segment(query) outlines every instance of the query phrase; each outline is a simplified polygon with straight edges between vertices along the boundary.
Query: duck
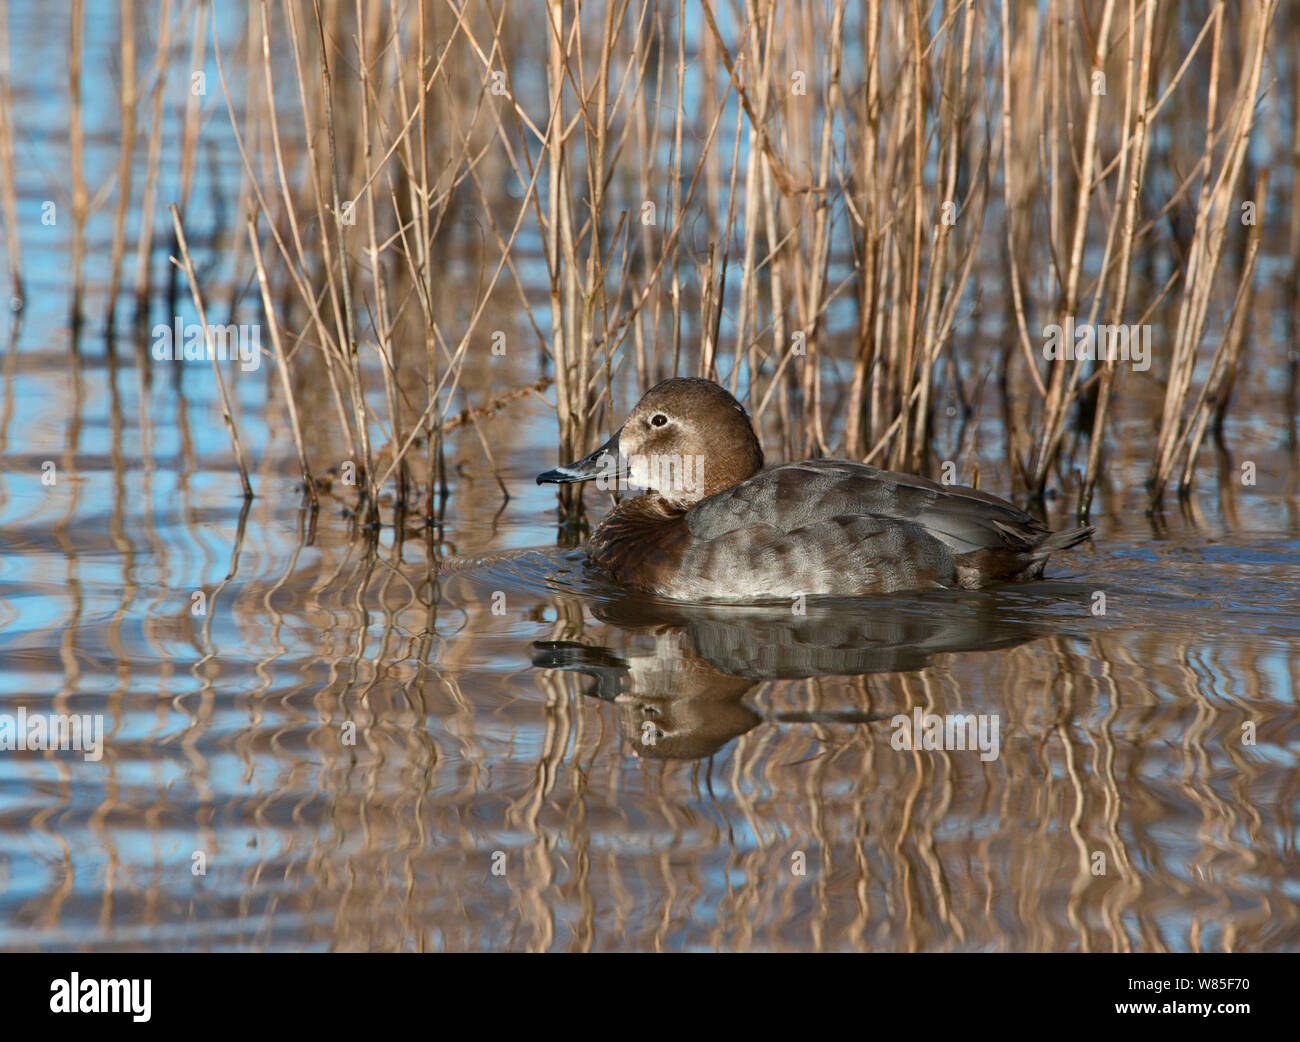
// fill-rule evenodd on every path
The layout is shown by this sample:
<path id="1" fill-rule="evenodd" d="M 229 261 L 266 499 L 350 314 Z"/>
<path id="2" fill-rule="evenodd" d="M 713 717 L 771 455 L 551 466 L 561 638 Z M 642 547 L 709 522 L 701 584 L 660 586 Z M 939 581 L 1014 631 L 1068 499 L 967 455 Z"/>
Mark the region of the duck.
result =
<path id="1" fill-rule="evenodd" d="M 950 485 L 849 460 L 813 459 L 768 466 L 750 417 L 740 402 L 718 383 L 702 378 L 671 378 L 649 389 L 610 439 L 586 457 L 537 475 L 538 485 L 595 481 L 604 489 L 641 488 L 641 494 L 622 498 L 592 532 L 585 549 L 587 559 L 622 587 L 675 601 L 751 603 L 811 596 L 850 597 L 930 590 L 978 590 L 997 584 L 1039 580 L 1050 555 L 1089 540 L 1094 526 L 1055 531 L 1004 499 L 970 487 Z"/>

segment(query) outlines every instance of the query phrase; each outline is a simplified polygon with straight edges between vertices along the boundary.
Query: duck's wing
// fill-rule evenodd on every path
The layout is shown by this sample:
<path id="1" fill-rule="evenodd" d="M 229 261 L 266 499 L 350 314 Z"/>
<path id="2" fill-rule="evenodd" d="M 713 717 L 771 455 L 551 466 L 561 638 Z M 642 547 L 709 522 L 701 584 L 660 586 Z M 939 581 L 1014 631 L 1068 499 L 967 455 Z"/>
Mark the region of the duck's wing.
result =
<path id="1" fill-rule="evenodd" d="M 892 472 L 848 461 L 816 460 L 775 466 L 700 503 L 687 514 L 687 523 L 694 538 L 710 540 L 759 521 L 786 533 L 837 517 L 868 516 L 913 522 L 958 555 L 991 549 L 1031 552 L 1053 536 L 1049 528 L 1003 499 L 965 486 L 942 485 L 922 477 Z"/>
<path id="2" fill-rule="evenodd" d="M 746 600 L 779 599 L 801 594 L 850 596 L 901 591 L 959 587 L 960 580 L 951 551 L 915 522 L 867 515 L 840 514 L 783 532 L 774 526 L 756 523 L 731 529 L 712 538 L 691 540 L 673 584 L 676 597 L 695 600 Z"/>

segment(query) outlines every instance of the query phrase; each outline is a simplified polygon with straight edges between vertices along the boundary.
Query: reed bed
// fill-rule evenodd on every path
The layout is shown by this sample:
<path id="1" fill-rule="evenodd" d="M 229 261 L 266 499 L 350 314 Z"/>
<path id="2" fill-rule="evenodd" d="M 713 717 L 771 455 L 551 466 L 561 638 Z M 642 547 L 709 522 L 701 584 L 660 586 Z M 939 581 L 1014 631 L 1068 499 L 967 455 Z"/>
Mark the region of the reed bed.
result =
<path id="1" fill-rule="evenodd" d="M 113 326 L 119 292 L 135 294 L 137 319 L 150 317 L 157 208 L 175 205 L 169 301 L 219 299 L 182 246 L 200 139 L 214 135 L 240 160 L 239 220 L 206 248 L 228 257 L 227 308 L 259 310 L 306 490 L 352 482 L 364 515 L 434 513 L 449 420 L 476 433 L 495 472 L 496 462 L 474 419 L 541 392 L 556 410 L 560 458 L 584 453 L 637 393 L 667 375 L 706 375 L 732 387 L 785 455 L 836 454 L 931 474 L 957 455 L 964 480 L 978 481 L 979 424 L 999 407 L 1017 492 L 1030 502 L 1063 488 L 1086 517 L 1130 409 L 1129 381 L 1157 381 L 1163 404 L 1149 442 L 1149 504 L 1193 487 L 1205 438 L 1220 439 L 1244 372 L 1270 369 L 1254 339 L 1260 252 L 1287 255 L 1295 286 L 1300 233 L 1269 215 L 1295 188 L 1295 149 L 1275 148 L 1297 124 L 1296 24 L 1271 0 L 1169 4 L 1158 0 L 779 3 L 775 0 L 616 0 L 589 2 L 250 0 L 242 20 L 206 2 L 120 0 L 120 152 L 112 191 L 90 198 L 82 167 L 82 5 L 69 11 L 69 143 L 74 317 L 81 318 L 87 211 L 114 199 L 106 319 Z M 1120 326 L 1150 338 L 1150 371 L 1128 358 L 1048 357 L 1050 327 L 1087 327 L 1117 346 Z M 0 64 L 0 198 L 12 295 L 22 297 L 22 256 L 14 219 L 12 98 Z M 178 199 L 160 198 L 161 140 L 179 134 Z M 207 72 L 224 121 L 192 90 L 179 104 L 173 84 Z M 319 425 L 335 429 L 341 449 L 316 444 Z M 237 454 L 238 424 L 262 421 L 227 410 Z M 9 59 L 0 0 L 0 63 Z"/>

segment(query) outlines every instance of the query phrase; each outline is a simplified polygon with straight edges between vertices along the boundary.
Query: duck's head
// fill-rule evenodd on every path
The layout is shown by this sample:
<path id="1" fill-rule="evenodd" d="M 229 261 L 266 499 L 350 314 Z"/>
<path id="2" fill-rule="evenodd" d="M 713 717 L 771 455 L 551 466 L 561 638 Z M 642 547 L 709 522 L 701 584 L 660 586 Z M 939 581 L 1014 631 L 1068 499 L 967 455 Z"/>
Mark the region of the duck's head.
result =
<path id="1" fill-rule="evenodd" d="M 620 475 L 625 475 L 629 484 L 655 492 L 670 505 L 683 510 L 756 474 L 763 466 L 762 451 L 749 418 L 742 405 L 722 387 L 705 379 L 675 378 L 661 382 L 647 392 L 631 412 L 623 426 L 602 446 L 582 459 L 538 475 L 536 482 L 561 484 L 599 479 L 613 488 Z"/>

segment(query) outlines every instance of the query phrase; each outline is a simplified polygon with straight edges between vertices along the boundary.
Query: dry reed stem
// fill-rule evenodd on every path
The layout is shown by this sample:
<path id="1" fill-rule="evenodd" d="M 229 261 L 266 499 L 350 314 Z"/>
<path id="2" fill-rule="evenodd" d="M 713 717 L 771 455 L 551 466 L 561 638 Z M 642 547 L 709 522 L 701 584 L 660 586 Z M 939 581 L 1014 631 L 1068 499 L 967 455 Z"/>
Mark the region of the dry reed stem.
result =
<path id="1" fill-rule="evenodd" d="M 231 438 L 232 448 L 246 499 L 252 499 L 253 491 L 249 479 L 242 446 L 234 419 L 229 395 L 216 357 L 215 346 L 207 321 L 206 310 L 184 234 L 179 210 L 175 204 L 170 204 L 169 209 L 181 258 L 171 258 L 171 262 L 185 274 L 193 301 L 202 326 L 204 341 L 220 396 L 223 419 Z"/>
<path id="2" fill-rule="evenodd" d="M 1136 227 L 1137 208 L 1147 163 L 1149 114 L 1147 104 L 1151 81 L 1152 57 L 1157 0 L 1144 0 L 1142 20 L 1142 47 L 1136 89 L 1133 82 L 1134 42 L 1137 31 L 1136 0 L 1130 0 L 1127 37 L 1129 71 L 1125 79 L 1125 142 L 1120 151 L 1119 183 L 1123 183 L 1127 166 L 1129 173 L 1123 211 L 1124 215 L 1119 259 L 1115 275 L 1117 286 L 1111 296 L 1110 324 L 1121 324 L 1127 298 Z M 1103 360 L 1089 443 L 1086 469 L 1079 496 L 1077 513 L 1082 521 L 1088 518 L 1095 488 L 1100 472 L 1100 462 L 1117 360 L 1112 357 Z M 1132 111 L 1134 118 L 1133 131 L 1129 134 L 1129 115 Z"/>
<path id="3" fill-rule="evenodd" d="M 1095 189 L 1092 174 L 1096 160 L 1097 139 L 1102 93 L 1093 89 L 1089 98 L 1074 215 L 1074 224 L 1058 322 L 1063 325 L 1069 319 L 1073 319 L 1079 302 L 1079 289 L 1092 195 Z M 1039 496 L 1044 490 L 1049 470 L 1056 458 L 1068 410 L 1073 401 L 1079 375 L 1082 369 L 1082 360 L 1076 361 L 1072 372 L 1067 374 L 1067 361 L 1062 354 L 1052 367 L 1037 446 L 1030 474 L 1030 491 Z M 1110 28 L 1115 6 L 1114 0 L 1106 0 L 1090 71 L 1104 73 L 1110 42 Z"/>
<path id="4" fill-rule="evenodd" d="M 347 252 L 345 243 L 343 201 L 340 191 L 336 125 L 334 116 L 333 89 L 325 30 L 318 0 L 312 0 L 319 46 L 319 64 L 324 105 L 324 122 L 328 147 L 327 165 L 329 180 L 330 221 L 327 230 L 332 231 L 338 255 L 338 282 L 342 307 L 339 342 L 349 363 L 351 379 L 348 387 L 364 468 L 367 509 L 373 519 L 377 509 L 378 489 L 375 478 L 370 438 L 368 407 L 366 403 L 356 332 L 351 283 L 347 269 Z"/>
<path id="5" fill-rule="evenodd" d="M 273 305 L 270 284 L 262 257 L 255 220 L 250 216 L 246 219 L 246 227 L 261 296 L 264 316 L 268 325 L 286 406 L 305 490 L 313 507 L 318 504 L 316 486 L 311 473 L 304 444 L 298 410 L 293 391 L 293 387 Z"/>
<path id="6" fill-rule="evenodd" d="M 84 130 L 83 126 L 81 80 L 83 54 L 84 14 L 82 0 L 72 0 L 70 11 L 70 24 L 68 75 L 69 99 L 69 167 L 72 193 L 71 202 L 72 235 L 71 258 L 71 276 L 72 288 L 70 313 L 74 326 L 79 326 L 82 318 L 83 276 L 85 249 L 85 225 L 88 214 L 88 202 L 84 171 Z"/>
<path id="7" fill-rule="evenodd" d="M 1234 211 L 1234 194 L 1243 168 L 1259 90 L 1268 28 L 1276 8 L 1276 0 L 1254 0 L 1255 21 L 1250 60 L 1242 71 L 1224 130 L 1227 136 L 1226 154 L 1217 176 L 1212 178 L 1219 62 L 1222 49 L 1223 4 L 1216 5 L 1207 109 L 1205 172 L 1182 295 L 1152 479 L 1151 506 L 1160 505 L 1165 484 L 1176 464 L 1178 448 L 1196 422 L 1194 414 L 1184 420 L 1184 403 L 1189 393 L 1198 347 L 1202 339 L 1216 273 L 1219 269 L 1230 214 Z"/>
<path id="8" fill-rule="evenodd" d="M 1210 370 L 1203 383 L 1189 420 L 1183 470 L 1179 486 L 1180 495 L 1186 496 L 1192 489 L 1196 457 L 1212 413 L 1217 410 L 1222 414 L 1231 388 L 1238 363 L 1254 287 L 1254 273 L 1261 242 L 1261 227 L 1258 218 L 1251 227 L 1246 255 L 1226 329 L 1212 359 Z M 1261 203 L 1267 196 L 1267 170 L 1261 170 L 1257 178 L 1253 198 Z"/>
<path id="9" fill-rule="evenodd" d="M 145 167 L 145 178 L 140 207 L 140 225 L 137 237 L 135 277 L 134 283 L 136 315 L 141 316 L 147 315 L 150 295 L 152 247 L 155 200 L 161 150 L 164 90 L 170 65 L 171 0 L 161 0 L 156 54 L 152 74 L 154 78 L 151 103 L 150 127 Z"/>
<path id="10" fill-rule="evenodd" d="M 698 372 L 729 383 L 789 454 L 844 452 L 915 471 L 932 461 L 940 402 L 963 405 L 961 447 L 975 452 L 973 413 L 988 373 L 999 373 L 1012 455 L 1033 494 L 1088 442 L 1078 510 L 1087 513 L 1115 422 L 1115 363 L 1041 362 L 1035 315 L 1121 322 L 1130 309 L 1152 317 L 1173 285 L 1183 282 L 1160 451 L 1179 467 L 1225 401 L 1242 349 L 1254 260 L 1243 266 L 1230 328 L 1207 381 L 1194 386 L 1193 369 L 1223 251 L 1218 209 L 1232 189 L 1252 127 L 1241 106 L 1252 81 L 1244 66 L 1226 119 L 1211 94 L 1203 159 L 1162 198 L 1147 200 L 1153 121 L 1181 119 L 1188 80 L 1229 67 L 1227 8 L 1217 5 L 1188 45 L 1158 0 L 1109 1 L 1086 11 L 1065 0 L 1034 6 L 946 0 L 933 12 L 909 5 L 855 6 L 834 0 L 822 10 L 761 0 L 703 8 L 696 23 L 684 3 L 613 0 L 597 9 L 551 0 L 532 36 L 492 0 L 411 5 L 316 2 L 305 26 L 291 0 L 281 5 L 284 39 L 277 42 L 267 3 L 259 0 L 261 107 L 241 129 L 217 58 L 245 173 L 240 193 L 265 217 L 265 279 L 282 297 L 281 337 L 318 350 L 348 451 L 365 459 L 367 503 L 396 474 L 399 502 L 407 499 L 409 452 L 426 436 L 428 490 L 441 480 L 442 439 L 482 318 L 506 299 L 537 335 L 539 364 L 553 367 L 562 457 L 584 453 L 629 370 L 641 390 L 664 375 Z M 1006 335 L 999 347 L 966 346 L 991 241 L 1005 249 Z M 1133 271 L 1160 242 L 1161 223 L 1184 207 L 1198 214 L 1188 268 L 1140 281 Z M 301 133 L 285 134 L 273 81 L 286 42 L 292 51 Z M 1239 22 L 1260 54 L 1272 0 L 1256 0 Z M 1090 73 L 1122 70 L 1124 90 L 1112 101 L 1086 88 Z M 478 263 L 472 300 L 448 293 L 447 270 Z M 423 340 L 423 390 L 411 393 L 409 345 Z M 478 225 L 477 262 L 456 252 L 462 229 Z M 809 75 L 807 95 L 789 88 L 791 68 Z M 991 195 L 1005 230 L 984 227 Z M 388 439 L 377 473 L 370 441 Z M 655 220 L 639 222 L 641 199 L 656 206 Z M 857 339 L 844 336 L 845 299 Z M 512 71 L 533 88 L 517 98 Z M 541 244 L 535 276 L 522 265 Z M 349 231 L 347 203 L 365 224 Z"/>
<path id="11" fill-rule="evenodd" d="M 8 0 L 0 0 L 0 215 L 4 218 L 7 262 L 9 274 L 12 311 L 21 308 L 23 295 L 21 244 L 18 233 L 14 157 L 14 125 L 11 77 L 11 62 L 8 33 Z"/>
<path id="12" fill-rule="evenodd" d="M 361 105 L 361 130 L 365 179 L 366 229 L 370 271 L 375 298 L 375 312 L 372 318 L 372 327 L 375 333 L 393 440 L 400 438 L 402 428 L 396 388 L 395 359 L 392 341 L 392 323 L 378 244 L 375 198 L 370 183 L 374 175 L 372 163 L 373 149 L 372 131 L 370 122 L 373 96 L 369 86 L 369 59 L 361 0 L 356 0 L 357 38 L 357 65 L 362 96 Z M 408 469 L 403 461 L 397 469 L 399 503 L 406 503 L 409 483 Z"/>
<path id="13" fill-rule="evenodd" d="M 136 134 L 136 107 L 137 99 L 134 0 L 120 0 L 120 53 L 122 65 L 119 104 L 121 137 L 116 175 L 116 200 L 110 258 L 110 277 L 107 298 L 107 325 L 111 330 L 115 320 L 126 234 L 126 218 L 131 199 L 132 163 Z"/>

